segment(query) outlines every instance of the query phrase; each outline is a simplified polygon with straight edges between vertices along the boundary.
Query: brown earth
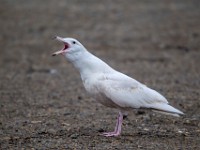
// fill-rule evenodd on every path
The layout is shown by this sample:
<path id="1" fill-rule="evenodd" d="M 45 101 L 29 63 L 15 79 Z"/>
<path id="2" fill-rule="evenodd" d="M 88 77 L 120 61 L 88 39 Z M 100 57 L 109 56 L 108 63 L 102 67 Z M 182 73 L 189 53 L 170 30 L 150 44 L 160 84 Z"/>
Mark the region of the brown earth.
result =
<path id="1" fill-rule="evenodd" d="M 129 0 L 124 1 L 116 0 L 104 0 L 100 1 L 86 0 L 50 0 L 46 1 L 32 0 L 1 0 L 0 11 L 0 69 L 0 149 L 126 149 L 147 149 L 158 150 L 185 149 L 190 150 L 199 149 L 200 145 L 200 48 L 200 0 L 170 0 L 166 1 L 154 0 L 149 1 Z M 101 132 L 113 130 L 118 110 L 107 108 L 97 103 L 87 95 L 83 87 L 78 72 L 62 57 L 51 57 L 51 53 L 61 48 L 61 44 L 50 38 L 55 35 L 77 38 L 93 53 L 118 70 L 131 76 L 166 96 L 171 105 L 185 112 L 186 116 L 179 118 L 172 117 L 149 112 L 137 112 L 134 118 L 134 110 L 123 123 L 122 136 L 109 138 L 101 136 Z"/>

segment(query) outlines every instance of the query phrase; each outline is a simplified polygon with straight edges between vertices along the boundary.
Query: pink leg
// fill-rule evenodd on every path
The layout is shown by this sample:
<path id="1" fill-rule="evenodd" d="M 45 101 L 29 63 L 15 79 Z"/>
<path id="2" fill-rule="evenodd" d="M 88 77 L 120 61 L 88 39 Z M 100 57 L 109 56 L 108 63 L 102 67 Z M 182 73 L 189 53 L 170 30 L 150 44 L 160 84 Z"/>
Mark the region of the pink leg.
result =
<path id="1" fill-rule="evenodd" d="M 116 129 L 112 132 L 104 133 L 102 134 L 107 137 L 113 136 L 117 136 L 120 135 L 121 131 L 121 128 L 123 119 L 123 115 L 120 111 L 117 119 L 117 122 L 115 128 Z"/>

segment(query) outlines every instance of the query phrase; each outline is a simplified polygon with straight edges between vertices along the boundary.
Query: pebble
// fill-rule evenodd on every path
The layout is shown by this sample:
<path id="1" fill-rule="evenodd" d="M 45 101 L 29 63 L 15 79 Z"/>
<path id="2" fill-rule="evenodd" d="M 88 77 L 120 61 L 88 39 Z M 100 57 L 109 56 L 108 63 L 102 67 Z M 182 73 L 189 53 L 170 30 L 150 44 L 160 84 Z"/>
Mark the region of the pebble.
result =
<path id="1" fill-rule="evenodd" d="M 73 139 L 77 139 L 79 136 L 79 134 L 77 133 L 75 133 L 69 136 Z"/>

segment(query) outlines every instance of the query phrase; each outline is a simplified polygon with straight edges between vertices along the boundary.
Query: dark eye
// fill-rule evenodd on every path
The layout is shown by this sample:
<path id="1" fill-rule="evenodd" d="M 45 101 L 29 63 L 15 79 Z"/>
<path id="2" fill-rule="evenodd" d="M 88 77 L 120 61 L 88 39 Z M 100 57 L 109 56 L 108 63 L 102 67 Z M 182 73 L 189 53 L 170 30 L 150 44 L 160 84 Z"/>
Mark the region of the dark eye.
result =
<path id="1" fill-rule="evenodd" d="M 74 44 L 76 44 L 76 41 L 71 42 Z"/>

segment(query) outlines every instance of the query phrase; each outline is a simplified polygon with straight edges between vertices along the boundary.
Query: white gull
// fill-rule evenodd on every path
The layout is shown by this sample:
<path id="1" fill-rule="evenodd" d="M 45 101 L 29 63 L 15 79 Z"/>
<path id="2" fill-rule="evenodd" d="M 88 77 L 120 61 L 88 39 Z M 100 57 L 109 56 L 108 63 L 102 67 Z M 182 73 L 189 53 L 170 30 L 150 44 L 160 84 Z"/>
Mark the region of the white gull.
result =
<path id="1" fill-rule="evenodd" d="M 169 105 L 165 97 L 156 91 L 147 87 L 147 86 L 124 74 L 117 71 L 112 68 L 107 64 L 89 52 L 80 42 L 75 39 L 71 38 L 62 38 L 57 36 L 56 39 L 64 43 L 64 48 L 52 54 L 53 57 L 59 54 L 63 54 L 67 59 L 67 60 L 73 64 L 75 68 L 79 71 L 86 91 L 100 103 L 106 106 L 118 109 L 119 113 L 116 124 L 114 132 L 103 133 L 104 136 L 116 136 L 120 135 L 123 118 L 123 114 L 126 110 L 135 109 L 148 109 L 169 115 L 178 116 L 183 115 L 183 113 L 177 109 Z"/>

